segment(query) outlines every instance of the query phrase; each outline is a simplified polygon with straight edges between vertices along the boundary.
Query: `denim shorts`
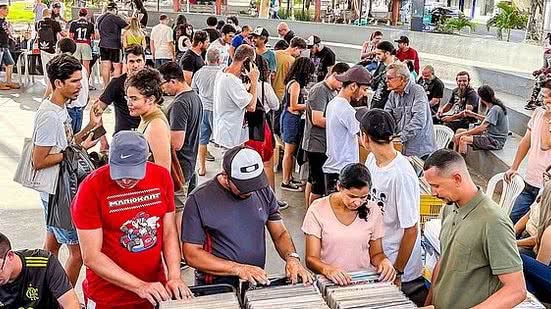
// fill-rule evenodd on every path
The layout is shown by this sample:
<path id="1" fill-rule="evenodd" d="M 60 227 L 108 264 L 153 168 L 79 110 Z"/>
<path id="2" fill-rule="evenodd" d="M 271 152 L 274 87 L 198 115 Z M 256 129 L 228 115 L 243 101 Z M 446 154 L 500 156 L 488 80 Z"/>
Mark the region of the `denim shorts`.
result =
<path id="1" fill-rule="evenodd" d="M 202 145 L 208 145 L 212 134 L 212 133 L 213 111 L 203 110 L 203 115 L 200 126 L 199 140 L 199 144 Z"/>
<path id="2" fill-rule="evenodd" d="M 68 245 L 78 245 L 79 243 L 77 234 L 76 230 L 68 230 L 51 226 L 47 226 L 47 232 L 54 235 L 58 243 Z M 41 192 L 40 195 L 41 202 L 44 208 L 45 216 L 47 222 L 48 215 L 48 204 L 49 194 L 47 193 Z"/>
<path id="3" fill-rule="evenodd" d="M 304 127 L 303 123 L 301 120 L 301 116 L 288 112 L 286 109 L 281 116 L 281 124 L 282 138 L 284 143 L 298 145 L 300 142 Z"/>
<path id="4" fill-rule="evenodd" d="M 8 66 L 10 65 L 14 65 L 15 63 L 11 54 L 11 53 L 8 48 L 0 48 L 0 66 L 4 65 Z"/>
<path id="5" fill-rule="evenodd" d="M 82 128 L 83 112 L 85 108 L 86 107 L 74 107 L 72 108 L 67 108 L 68 113 L 71 119 L 71 123 L 72 129 L 74 134 L 78 133 L 81 129 Z"/>

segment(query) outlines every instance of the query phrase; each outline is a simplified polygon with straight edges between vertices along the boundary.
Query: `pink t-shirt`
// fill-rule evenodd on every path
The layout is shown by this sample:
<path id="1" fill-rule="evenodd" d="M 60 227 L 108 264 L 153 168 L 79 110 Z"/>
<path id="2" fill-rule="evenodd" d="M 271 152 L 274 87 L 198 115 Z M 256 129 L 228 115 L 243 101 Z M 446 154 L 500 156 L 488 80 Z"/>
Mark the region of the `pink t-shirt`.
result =
<path id="1" fill-rule="evenodd" d="M 348 226 L 341 223 L 337 218 L 329 202 L 329 197 L 325 197 L 315 201 L 309 208 L 304 219 L 302 230 L 305 234 L 314 236 L 321 239 L 321 254 L 320 258 L 322 262 L 342 269 L 348 272 L 371 269 L 370 256 L 369 254 L 370 241 L 382 238 L 384 235 L 384 225 L 382 212 L 376 204 L 370 202 L 368 207 L 370 211 L 367 218 L 367 221 L 358 217 Z"/>
<path id="2" fill-rule="evenodd" d="M 543 188 L 543 173 L 548 166 L 551 165 L 551 151 L 545 151 L 541 149 L 541 129 L 544 111 L 544 109 L 540 107 L 535 110 L 528 124 L 528 127 L 531 131 L 531 146 L 528 155 L 527 170 L 525 180 L 528 184 L 538 188 Z"/>

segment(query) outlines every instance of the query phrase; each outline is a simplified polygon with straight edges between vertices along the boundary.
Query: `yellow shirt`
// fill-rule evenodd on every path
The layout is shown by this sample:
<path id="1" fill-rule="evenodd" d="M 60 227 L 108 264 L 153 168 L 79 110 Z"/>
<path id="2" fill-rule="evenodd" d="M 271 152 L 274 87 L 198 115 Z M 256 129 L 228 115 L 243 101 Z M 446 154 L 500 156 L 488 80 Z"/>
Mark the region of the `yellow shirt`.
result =
<path id="1" fill-rule="evenodd" d="M 282 100 L 285 90 L 285 79 L 288 72 L 292 64 L 294 63 L 295 59 L 294 57 L 288 54 L 283 50 L 279 50 L 275 52 L 276 58 L 276 69 L 275 78 L 273 82 L 273 87 L 276 94 L 279 99 Z"/>

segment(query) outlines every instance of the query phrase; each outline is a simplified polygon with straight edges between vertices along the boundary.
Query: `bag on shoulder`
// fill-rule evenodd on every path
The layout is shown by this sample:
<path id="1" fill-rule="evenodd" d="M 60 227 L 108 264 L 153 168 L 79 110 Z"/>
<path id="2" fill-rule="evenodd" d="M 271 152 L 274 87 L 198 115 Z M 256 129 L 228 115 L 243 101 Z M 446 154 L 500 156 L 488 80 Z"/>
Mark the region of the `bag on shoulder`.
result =
<path id="1" fill-rule="evenodd" d="M 50 53 L 55 52 L 55 45 L 56 39 L 54 35 L 54 32 L 52 28 L 49 24 L 42 22 L 39 24 L 38 35 L 37 37 L 39 49 Z"/>

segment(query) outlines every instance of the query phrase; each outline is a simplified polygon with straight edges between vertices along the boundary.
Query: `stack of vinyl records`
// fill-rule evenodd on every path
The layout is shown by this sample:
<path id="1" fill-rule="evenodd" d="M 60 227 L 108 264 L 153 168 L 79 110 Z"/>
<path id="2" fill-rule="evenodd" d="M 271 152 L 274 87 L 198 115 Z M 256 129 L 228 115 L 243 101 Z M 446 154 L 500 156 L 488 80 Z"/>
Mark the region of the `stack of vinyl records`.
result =
<path id="1" fill-rule="evenodd" d="M 525 301 L 518 305 L 513 308 L 516 309 L 545 309 L 546 307 L 540 302 L 537 299 L 533 294 L 529 293 L 527 293 L 527 297 Z"/>
<path id="2" fill-rule="evenodd" d="M 249 309 L 328 309 L 327 305 L 319 293 L 313 285 L 305 286 L 301 284 L 295 285 L 287 285 L 272 287 L 267 287 L 246 291 L 244 298 L 244 308 Z"/>
<path id="3" fill-rule="evenodd" d="M 359 271 L 355 272 L 348 273 L 352 278 L 352 285 L 377 282 L 379 275 L 372 271 Z M 319 289 L 323 296 L 326 298 L 328 289 L 338 287 L 332 281 L 322 276 L 318 278 L 317 283 Z"/>
<path id="4" fill-rule="evenodd" d="M 163 302 L 159 305 L 159 309 L 240 309 L 240 304 L 237 296 L 235 292 L 229 292 L 225 293 L 215 294 L 210 295 L 195 297 L 191 299 L 185 300 L 174 300 Z"/>

